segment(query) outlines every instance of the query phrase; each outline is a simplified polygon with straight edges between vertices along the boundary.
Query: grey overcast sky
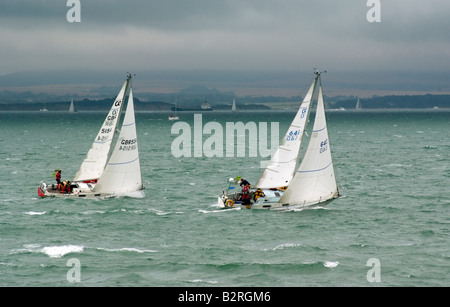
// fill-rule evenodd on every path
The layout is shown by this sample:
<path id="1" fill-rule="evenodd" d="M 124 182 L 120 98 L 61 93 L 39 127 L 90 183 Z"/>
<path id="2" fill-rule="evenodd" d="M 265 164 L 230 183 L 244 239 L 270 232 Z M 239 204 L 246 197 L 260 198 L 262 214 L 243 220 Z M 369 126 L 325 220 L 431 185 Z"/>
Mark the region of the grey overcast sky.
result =
<path id="1" fill-rule="evenodd" d="M 366 16 L 371 7 L 367 7 L 367 0 L 146 0 L 81 0 L 80 22 L 68 23 L 66 15 L 70 8 L 65 0 L 2 0 L 0 6 L 0 35 L 2 42 L 0 54 L 0 74 L 22 71 L 48 69 L 207 69 L 256 70 L 305 70 L 317 65 L 328 69 L 354 71 L 377 70 L 448 71 L 450 67 L 450 0 L 381 0 L 380 22 L 369 23 Z"/>
<path id="2" fill-rule="evenodd" d="M 434 71 L 445 73 L 450 72 L 450 0 L 381 0 L 380 22 L 369 22 L 367 18 L 370 7 L 367 0 L 141 0 L 81 0 L 80 22 L 69 23 L 66 16 L 70 8 L 65 0 L 0 0 L 0 75 L 23 71 L 56 70 L 74 69 L 81 70 L 231 70 L 240 71 L 244 70 L 309 71 L 315 66 L 337 71 L 409 71 L 413 72 Z"/>

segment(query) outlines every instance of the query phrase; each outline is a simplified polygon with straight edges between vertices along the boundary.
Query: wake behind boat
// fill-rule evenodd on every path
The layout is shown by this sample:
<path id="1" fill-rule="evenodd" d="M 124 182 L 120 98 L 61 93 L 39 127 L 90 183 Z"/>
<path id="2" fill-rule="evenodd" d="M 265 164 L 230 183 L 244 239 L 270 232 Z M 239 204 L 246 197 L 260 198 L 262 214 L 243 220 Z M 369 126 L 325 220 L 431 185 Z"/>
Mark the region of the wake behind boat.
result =
<path id="1" fill-rule="evenodd" d="M 131 74 L 129 74 L 112 106 L 109 111 L 92 145 L 80 167 L 72 181 L 57 182 L 54 184 L 48 184 L 42 181 L 38 189 L 38 195 L 41 197 L 84 197 L 88 198 L 107 197 L 112 197 L 126 195 L 132 192 L 143 190 L 140 166 L 138 147 L 131 80 Z M 114 141 L 122 110 L 127 92 L 128 94 L 128 102 L 120 133 L 117 139 L 114 149 L 110 156 L 110 152 Z"/>
<path id="2" fill-rule="evenodd" d="M 250 187 L 241 177 L 230 178 L 228 186 L 218 198 L 218 205 L 225 208 L 238 207 L 258 209 L 285 210 L 295 208 L 300 208 L 313 205 L 337 198 L 339 194 L 334 173 L 330 144 L 328 136 L 320 75 L 320 71 L 315 71 L 315 76 L 310 88 L 301 105 L 283 140 L 268 165 L 263 172 L 254 188 Z M 301 144 L 310 112 L 311 105 L 318 84 L 318 93 L 316 114 L 308 146 L 301 163 L 297 170 Z"/>

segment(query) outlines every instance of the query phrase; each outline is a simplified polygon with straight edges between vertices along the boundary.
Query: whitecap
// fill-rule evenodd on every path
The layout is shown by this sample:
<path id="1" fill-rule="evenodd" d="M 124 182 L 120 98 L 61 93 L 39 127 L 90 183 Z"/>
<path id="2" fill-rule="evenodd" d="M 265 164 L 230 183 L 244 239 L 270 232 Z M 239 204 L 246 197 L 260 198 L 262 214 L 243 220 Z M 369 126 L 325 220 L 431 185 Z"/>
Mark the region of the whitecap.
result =
<path id="1" fill-rule="evenodd" d="M 193 280 L 188 280 L 188 282 L 193 283 L 201 283 L 216 284 L 218 283 L 218 281 L 212 280 L 211 281 L 199 279 L 195 279 Z"/>
<path id="2" fill-rule="evenodd" d="M 151 209 L 150 212 L 152 212 L 158 215 L 162 216 L 171 214 L 170 212 L 166 212 L 159 210 L 155 209 Z"/>
<path id="3" fill-rule="evenodd" d="M 272 249 L 272 250 L 276 250 L 288 248 L 297 247 L 301 246 L 301 244 L 289 243 L 285 243 L 281 244 Z"/>
<path id="4" fill-rule="evenodd" d="M 102 250 L 110 252 L 122 252 L 124 251 L 129 252 L 146 253 L 154 253 L 158 251 L 152 250 L 142 250 L 135 248 L 130 248 L 124 247 L 126 248 L 118 248 L 114 249 L 106 248 L 99 248 L 97 249 Z"/>
<path id="5" fill-rule="evenodd" d="M 84 247 L 83 246 L 75 245 L 64 245 L 62 246 L 54 246 L 44 247 L 41 251 L 49 256 L 49 257 L 54 258 L 60 258 L 67 254 L 72 253 L 79 253 L 83 252 Z"/>
<path id="6" fill-rule="evenodd" d="M 47 211 L 38 212 L 30 211 L 29 212 L 25 212 L 25 214 L 30 215 L 42 215 L 47 213 Z"/>
<path id="7" fill-rule="evenodd" d="M 89 211 L 81 212 L 81 214 L 87 215 L 100 213 L 98 214 L 104 214 L 105 212 L 106 211 L 98 210 L 87 210 Z"/>
<path id="8" fill-rule="evenodd" d="M 338 266 L 339 264 L 339 262 L 337 261 L 325 261 L 324 266 L 328 268 L 333 268 Z"/>

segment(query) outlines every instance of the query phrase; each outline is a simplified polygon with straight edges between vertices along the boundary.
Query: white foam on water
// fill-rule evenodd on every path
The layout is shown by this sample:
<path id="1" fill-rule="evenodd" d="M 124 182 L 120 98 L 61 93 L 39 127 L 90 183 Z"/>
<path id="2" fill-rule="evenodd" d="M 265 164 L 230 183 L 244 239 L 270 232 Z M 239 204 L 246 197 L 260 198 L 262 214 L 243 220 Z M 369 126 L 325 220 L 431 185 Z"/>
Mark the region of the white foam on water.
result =
<path id="1" fill-rule="evenodd" d="M 333 268 L 338 266 L 339 264 L 339 262 L 335 261 L 325 261 L 324 266 L 328 268 Z"/>
<path id="2" fill-rule="evenodd" d="M 49 257 L 54 258 L 60 258 L 67 254 L 72 253 L 79 253 L 83 252 L 84 247 L 83 246 L 75 245 L 64 245 L 62 246 L 54 246 L 44 247 L 41 251 L 49 256 Z"/>

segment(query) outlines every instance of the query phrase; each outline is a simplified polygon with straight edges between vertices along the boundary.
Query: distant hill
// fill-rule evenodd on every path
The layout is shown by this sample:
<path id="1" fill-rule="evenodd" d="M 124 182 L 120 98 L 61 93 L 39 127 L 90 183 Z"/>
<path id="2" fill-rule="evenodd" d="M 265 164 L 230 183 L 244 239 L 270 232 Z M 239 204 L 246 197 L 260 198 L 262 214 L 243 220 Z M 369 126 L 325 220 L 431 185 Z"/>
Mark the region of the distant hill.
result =
<path id="1" fill-rule="evenodd" d="M 59 102 L 48 102 L 44 104 L 40 102 L 14 103 L 0 103 L 0 111 L 38 111 L 44 107 L 50 111 L 69 111 L 70 101 Z M 74 106 L 77 111 L 96 111 L 103 110 L 108 111 L 115 98 L 108 98 L 101 100 L 94 100 L 86 99 L 79 101 L 74 101 Z M 173 105 L 165 102 L 156 101 L 152 102 L 143 102 L 136 98 L 134 98 L 135 106 L 136 111 L 144 110 L 159 111 L 167 111 L 171 109 Z"/>

